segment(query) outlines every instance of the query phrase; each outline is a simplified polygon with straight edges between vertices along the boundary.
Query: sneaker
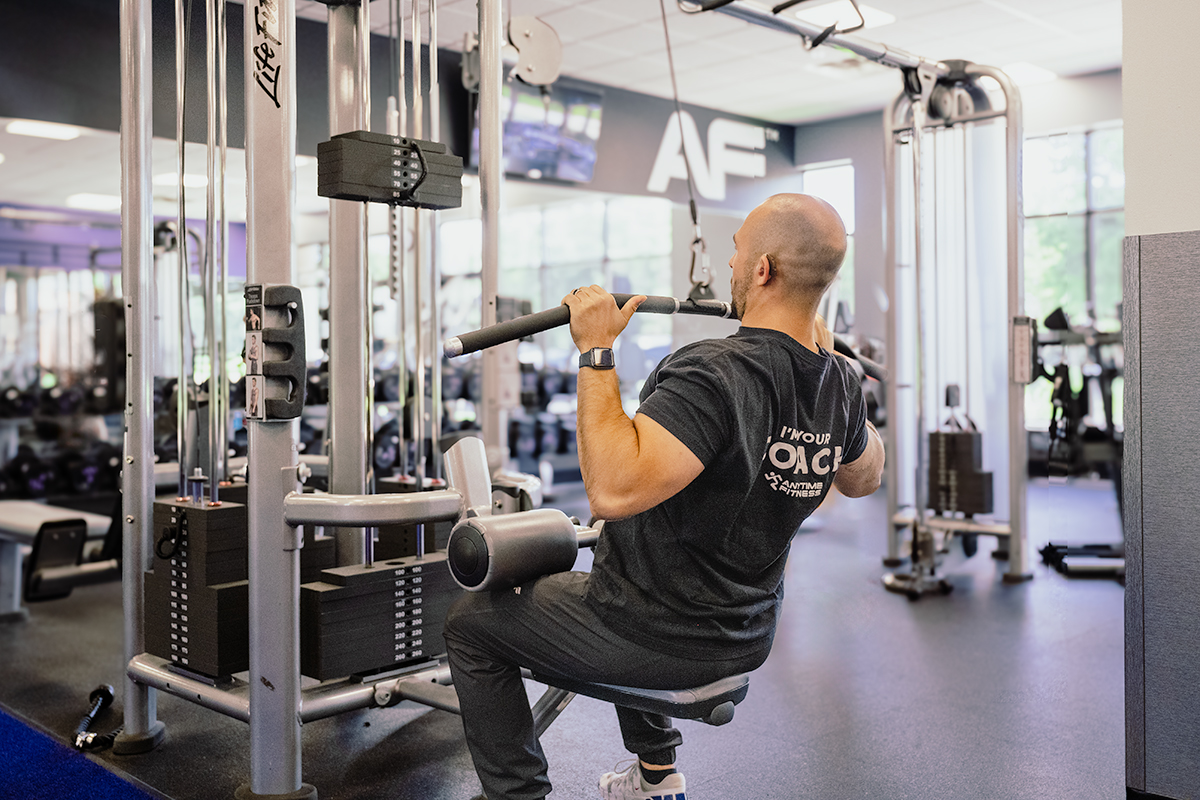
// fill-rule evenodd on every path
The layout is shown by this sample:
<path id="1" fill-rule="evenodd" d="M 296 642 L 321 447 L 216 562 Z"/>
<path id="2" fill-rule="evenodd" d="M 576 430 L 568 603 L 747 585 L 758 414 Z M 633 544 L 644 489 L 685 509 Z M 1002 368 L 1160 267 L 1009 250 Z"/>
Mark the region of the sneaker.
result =
<path id="1" fill-rule="evenodd" d="M 599 787 L 602 797 L 606 800 L 686 800 L 685 783 L 684 775 L 677 772 L 667 776 L 660 784 L 649 786 L 643 783 L 638 762 L 635 760 L 625 771 L 604 773 L 599 780 Z"/>

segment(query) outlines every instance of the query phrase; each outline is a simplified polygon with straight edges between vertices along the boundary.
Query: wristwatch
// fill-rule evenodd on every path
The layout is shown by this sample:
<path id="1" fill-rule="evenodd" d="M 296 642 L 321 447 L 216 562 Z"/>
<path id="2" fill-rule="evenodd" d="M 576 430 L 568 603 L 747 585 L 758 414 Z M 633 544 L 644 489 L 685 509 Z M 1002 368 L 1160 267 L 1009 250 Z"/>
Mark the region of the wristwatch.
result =
<path id="1" fill-rule="evenodd" d="M 595 369 L 609 370 L 615 368 L 615 360 L 612 348 L 593 348 L 580 354 L 579 363 L 579 368 L 589 367 Z"/>

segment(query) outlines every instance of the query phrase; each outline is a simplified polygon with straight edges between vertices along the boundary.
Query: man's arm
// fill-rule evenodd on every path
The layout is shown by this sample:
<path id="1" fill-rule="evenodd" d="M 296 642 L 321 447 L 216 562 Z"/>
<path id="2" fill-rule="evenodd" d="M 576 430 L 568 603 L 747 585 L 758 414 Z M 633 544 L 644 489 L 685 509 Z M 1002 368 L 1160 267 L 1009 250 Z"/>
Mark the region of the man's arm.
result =
<path id="1" fill-rule="evenodd" d="M 578 385 L 577 439 L 581 471 L 593 515 L 607 519 L 618 519 L 645 511 L 672 496 L 685 487 L 703 471 L 703 464 L 695 454 L 661 425 L 644 415 L 638 414 L 631 420 L 623 410 L 616 371 L 584 367 L 579 370 Z M 611 295 L 596 285 L 578 290 L 563 300 L 571 308 L 571 332 L 580 353 L 596 347 L 610 347 L 644 297 L 631 299 L 623 309 L 618 309 Z"/>
<path id="2" fill-rule="evenodd" d="M 885 452 L 881 438 L 873 425 L 868 420 L 866 423 L 868 438 L 867 446 L 862 454 L 852 462 L 842 463 L 837 472 L 834 482 L 837 489 L 844 495 L 851 497 L 861 497 L 873 493 L 881 484 L 882 473 L 885 461 Z"/>

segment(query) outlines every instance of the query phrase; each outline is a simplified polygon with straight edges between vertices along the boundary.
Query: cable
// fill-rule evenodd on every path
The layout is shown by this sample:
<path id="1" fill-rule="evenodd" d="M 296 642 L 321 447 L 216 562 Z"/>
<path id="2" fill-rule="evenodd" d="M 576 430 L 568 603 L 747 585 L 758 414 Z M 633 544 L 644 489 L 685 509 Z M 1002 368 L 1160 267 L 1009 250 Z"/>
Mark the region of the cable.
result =
<path id="1" fill-rule="evenodd" d="M 676 119 L 679 126 L 681 150 L 685 166 L 687 187 L 689 196 L 689 209 L 694 229 L 694 238 L 691 245 L 691 261 L 689 269 L 689 279 L 692 288 L 689 293 L 689 299 L 696 300 L 711 299 L 715 297 L 711 289 L 709 280 L 696 281 L 695 274 L 697 247 L 702 255 L 702 270 L 707 278 L 710 274 L 707 262 L 707 247 L 701 232 L 697 207 L 695 199 L 692 169 L 684 141 L 683 112 L 680 100 L 665 8 L 665 0 L 659 0 L 669 69 L 672 84 L 673 98 L 676 109 Z"/>

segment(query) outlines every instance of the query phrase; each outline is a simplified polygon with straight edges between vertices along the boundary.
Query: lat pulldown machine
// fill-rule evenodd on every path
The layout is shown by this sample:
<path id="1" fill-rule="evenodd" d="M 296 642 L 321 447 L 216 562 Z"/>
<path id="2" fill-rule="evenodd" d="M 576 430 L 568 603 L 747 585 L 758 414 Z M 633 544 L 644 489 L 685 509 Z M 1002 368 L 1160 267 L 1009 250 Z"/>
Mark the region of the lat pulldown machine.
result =
<path id="1" fill-rule="evenodd" d="M 743 0 L 676 1 L 687 14 L 712 11 L 802 38 L 809 47 L 828 44 L 901 71 L 904 90 L 885 114 L 888 335 L 892 380 L 887 383 L 887 473 L 889 530 L 886 566 L 900 566 L 904 531 L 911 530 L 911 572 L 885 576 L 885 587 L 915 599 L 928 592 L 948 592 L 951 586 L 936 575 L 938 553 L 932 531 L 963 536 L 965 545 L 981 533 L 1001 539 L 996 555 L 1008 557 L 1007 583 L 1031 579 L 1026 526 L 1026 443 L 1024 424 L 1024 389 L 1033 379 L 1034 325 L 1023 313 L 1023 263 L 1021 201 L 1022 114 L 1019 91 L 1001 70 L 960 61 L 933 61 L 849 34 L 862 25 L 819 27 L 782 12 L 799 3 L 786 1 L 769 10 Z M 996 502 L 1008 504 L 1008 521 L 982 521 L 970 513 L 930 500 L 929 418 L 937 418 L 950 386 L 965 395 L 968 417 L 973 408 L 988 442 L 981 466 L 993 470 Z M 964 470 L 964 483 L 976 477 L 972 457 L 961 468 L 940 460 L 941 473 Z M 1003 314 L 969 299 L 973 296 L 1006 297 Z M 990 79 L 1005 103 L 993 109 L 985 82 Z"/>

